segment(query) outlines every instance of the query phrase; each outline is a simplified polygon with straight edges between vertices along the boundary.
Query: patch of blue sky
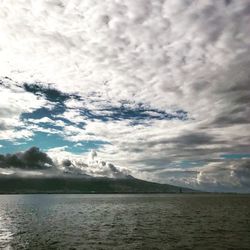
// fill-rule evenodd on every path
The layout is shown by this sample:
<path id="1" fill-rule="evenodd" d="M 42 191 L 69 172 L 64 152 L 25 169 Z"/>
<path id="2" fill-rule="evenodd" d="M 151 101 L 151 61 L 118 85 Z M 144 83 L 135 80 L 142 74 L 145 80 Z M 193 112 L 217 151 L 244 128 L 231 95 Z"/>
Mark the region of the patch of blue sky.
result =
<path id="1" fill-rule="evenodd" d="M 111 121 L 118 121 L 127 120 L 131 121 L 131 125 L 143 124 L 145 121 L 156 120 L 171 120 L 175 119 L 182 120 L 187 120 L 188 118 L 187 112 L 184 111 L 183 110 L 181 114 L 180 112 L 170 113 L 153 109 L 147 109 L 143 107 L 139 107 L 133 108 L 121 106 L 122 107 L 112 107 L 100 109 L 97 110 L 98 114 L 97 113 L 87 109 L 80 109 L 79 111 L 81 115 L 82 116 L 88 119 L 93 120 L 99 120 L 104 122 Z"/>
<path id="2" fill-rule="evenodd" d="M 173 112 L 167 112 L 163 110 L 154 109 L 142 103 L 131 103 L 125 100 L 121 101 L 121 102 L 119 107 L 110 105 L 96 110 L 91 110 L 87 108 L 83 107 L 78 109 L 81 116 L 90 120 L 99 120 L 104 122 L 109 121 L 130 120 L 132 125 L 140 124 L 144 121 L 155 120 L 170 120 L 174 119 L 183 120 L 188 120 L 188 113 L 185 111 L 180 109 Z M 56 116 L 64 113 L 67 109 L 65 102 L 71 99 L 75 99 L 79 102 L 84 102 L 80 96 L 74 94 L 70 95 L 51 88 L 42 86 L 38 84 L 25 84 L 24 87 L 25 90 L 36 95 L 42 96 L 52 103 L 55 103 L 54 107 L 50 108 L 43 107 L 30 113 L 26 113 L 22 115 L 22 119 L 39 119 L 44 117 L 48 117 L 52 119 Z M 90 96 L 88 102 L 94 103 Z"/>
<path id="3" fill-rule="evenodd" d="M 52 109 L 45 107 L 40 108 L 32 112 L 24 113 L 21 115 L 21 119 L 40 119 L 46 117 L 51 118 L 49 119 L 54 119 L 54 116 L 57 115 L 61 114 L 66 111 L 65 107 L 62 105 L 55 105 Z"/>
<path id="4" fill-rule="evenodd" d="M 104 122 L 111 121 L 119 121 L 126 120 L 130 121 L 131 126 L 145 123 L 152 120 L 172 120 L 174 119 L 183 120 L 183 121 L 188 119 L 188 115 L 187 112 L 178 110 L 179 111 L 174 113 L 170 113 L 163 111 L 158 111 L 160 110 L 146 108 L 142 106 L 134 108 L 122 106 L 120 107 L 113 107 L 105 108 L 97 110 L 99 112 L 94 111 L 84 108 L 78 110 L 81 117 L 85 120 L 85 119 L 92 120 L 96 120 Z M 44 107 L 29 113 L 24 113 L 20 116 L 22 120 L 36 119 L 40 119 L 46 117 L 47 117 L 53 120 L 59 120 L 63 121 L 68 125 L 74 125 L 79 127 L 84 127 L 85 123 L 84 122 L 76 124 L 71 121 L 64 118 L 58 117 L 63 114 L 67 110 L 65 106 L 61 104 L 57 104 L 52 108 L 48 108 Z"/>
<path id="5" fill-rule="evenodd" d="M 28 140 L 21 139 L 21 140 L 14 141 L 10 141 L 0 140 L 0 145 L 2 145 L 2 147 L 0 147 L 0 152 L 1 154 L 12 153 L 20 151 L 24 151 L 33 146 L 39 147 L 41 150 L 46 151 L 53 148 L 61 147 L 65 147 L 65 151 L 75 154 L 80 154 L 88 152 L 92 150 L 97 150 L 103 146 L 104 145 L 109 143 L 102 141 L 80 141 L 76 143 L 76 142 L 69 141 L 65 139 L 59 135 L 55 134 L 50 134 L 42 132 L 37 132 L 33 137 Z"/>
<path id="6" fill-rule="evenodd" d="M 197 167 L 202 166 L 206 164 L 206 162 L 202 160 L 181 160 L 183 161 L 176 162 L 176 166 L 183 168 Z"/>
<path id="7" fill-rule="evenodd" d="M 0 146 L 1 144 L 0 150 L 0 154 L 14 153 L 17 152 L 25 150 L 26 148 L 25 143 L 26 145 L 27 141 L 20 140 L 13 142 L 15 141 L 4 140 L 0 140 Z"/>
<path id="8" fill-rule="evenodd" d="M 231 160 L 235 159 L 238 160 L 236 159 L 250 158 L 250 153 L 234 153 L 230 154 L 224 154 L 220 156 L 225 159 L 229 159 Z"/>
<path id="9" fill-rule="evenodd" d="M 76 126 L 80 128 L 83 128 L 85 124 L 86 123 L 82 122 L 76 124 L 73 122 L 65 118 L 59 116 L 64 113 L 65 110 L 66 109 L 61 106 L 60 107 L 56 106 L 55 107 L 54 109 L 49 109 L 45 107 L 41 108 L 29 113 L 23 113 L 21 116 L 21 120 L 22 120 L 29 123 L 29 122 L 33 120 L 30 119 L 34 119 L 38 120 L 44 118 L 48 118 L 54 121 L 55 124 L 51 125 L 53 124 L 42 122 L 44 123 L 39 123 L 39 126 L 47 128 L 56 128 L 56 127 L 60 130 L 61 130 L 60 126 L 57 126 L 56 124 L 57 120 L 59 122 L 64 122 L 66 126 L 67 125 L 72 125 Z"/>

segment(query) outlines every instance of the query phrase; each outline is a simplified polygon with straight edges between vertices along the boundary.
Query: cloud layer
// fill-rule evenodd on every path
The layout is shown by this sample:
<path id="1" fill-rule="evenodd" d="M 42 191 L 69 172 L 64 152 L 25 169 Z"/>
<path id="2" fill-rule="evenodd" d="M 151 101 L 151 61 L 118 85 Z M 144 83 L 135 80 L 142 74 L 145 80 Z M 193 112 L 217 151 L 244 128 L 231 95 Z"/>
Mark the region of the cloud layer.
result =
<path id="1" fill-rule="evenodd" d="M 52 149 L 48 154 L 42 151 L 36 147 L 32 147 L 26 151 L 3 155 L 0 153 L 0 174 L 7 175 L 27 176 L 36 174 L 41 175 L 51 176 L 58 175 L 68 175 L 76 177 L 105 177 L 122 179 L 123 178 L 127 178 L 129 175 L 129 171 L 124 169 L 117 168 L 114 164 L 102 160 L 97 157 L 97 153 L 95 151 L 91 151 L 87 161 L 80 157 L 78 159 L 72 155 L 68 154 L 66 157 L 64 153 L 61 157 L 59 152 L 63 152 L 63 149 Z M 48 156 L 51 155 L 52 157 Z"/>
<path id="2" fill-rule="evenodd" d="M 139 177 L 166 182 L 170 180 L 175 183 L 189 185 L 202 185 L 206 188 L 214 187 L 220 189 L 224 181 L 222 176 L 228 176 L 232 165 L 235 170 L 235 176 L 248 169 L 248 162 L 241 158 L 226 160 L 221 155 L 250 154 L 250 126 L 250 75 L 249 71 L 250 37 L 250 0 L 162 0 L 92 1 L 65 1 L 61 0 L 41 1 L 11 1 L 2 1 L 0 12 L 0 77 L 0 141 L 0 150 L 6 150 L 7 140 L 16 143 L 27 143 L 31 140 L 48 142 L 44 149 L 53 151 L 53 147 L 65 147 L 60 153 L 62 159 L 70 153 L 82 153 L 81 157 L 86 159 L 88 151 L 96 148 L 101 160 L 114 162 L 116 166 L 127 168 Z M 227 178 L 226 186 L 237 189 L 235 178 Z M 240 181 L 241 189 L 250 189 L 245 181 Z"/>

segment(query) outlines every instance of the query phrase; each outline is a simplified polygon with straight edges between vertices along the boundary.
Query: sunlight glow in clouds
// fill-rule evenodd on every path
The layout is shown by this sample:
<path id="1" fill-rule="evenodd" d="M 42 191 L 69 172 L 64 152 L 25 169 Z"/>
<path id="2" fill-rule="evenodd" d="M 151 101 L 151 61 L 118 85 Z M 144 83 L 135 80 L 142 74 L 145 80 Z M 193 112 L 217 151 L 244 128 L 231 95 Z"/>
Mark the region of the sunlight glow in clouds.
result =
<path id="1" fill-rule="evenodd" d="M 249 70 L 250 56 L 250 0 L 129 0 L 123 1 L 67 0 L 19 0 L 1 0 L 0 6 L 0 136 L 1 152 L 25 150 L 35 142 L 40 142 L 43 150 L 49 151 L 55 148 L 67 146 L 64 151 L 65 158 L 68 153 L 85 158 L 91 149 L 96 149 L 103 160 L 128 169 L 136 176 L 153 180 L 189 185 L 198 185 L 210 188 L 231 188 L 236 186 L 243 190 L 250 190 L 249 158 L 227 159 L 220 156 L 224 154 L 250 154 L 249 118 L 250 114 L 250 75 Z"/>

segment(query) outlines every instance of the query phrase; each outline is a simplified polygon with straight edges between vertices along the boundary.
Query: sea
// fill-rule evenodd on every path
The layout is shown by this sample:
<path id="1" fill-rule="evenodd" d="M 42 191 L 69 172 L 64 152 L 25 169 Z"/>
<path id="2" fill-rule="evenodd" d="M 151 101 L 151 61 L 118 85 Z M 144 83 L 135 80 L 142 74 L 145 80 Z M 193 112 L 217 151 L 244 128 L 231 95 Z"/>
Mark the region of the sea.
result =
<path id="1" fill-rule="evenodd" d="M 137 194 L 133 195 L 103 194 L 41 194 L 37 195 L 0 195 L 0 249 L 33 249 L 37 250 L 62 249 L 149 249 L 182 249 L 198 250 L 207 249 L 215 250 L 226 249 L 250 249 L 250 195 L 230 194 Z"/>

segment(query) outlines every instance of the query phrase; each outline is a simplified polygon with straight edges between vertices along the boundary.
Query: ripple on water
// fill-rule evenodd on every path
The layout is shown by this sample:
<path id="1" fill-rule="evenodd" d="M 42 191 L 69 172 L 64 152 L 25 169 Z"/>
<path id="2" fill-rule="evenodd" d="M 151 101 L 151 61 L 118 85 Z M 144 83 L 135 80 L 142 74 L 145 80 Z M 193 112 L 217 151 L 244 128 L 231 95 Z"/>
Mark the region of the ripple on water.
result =
<path id="1" fill-rule="evenodd" d="M 195 195 L 77 195 L 19 195 L 15 196 L 0 196 L 0 248 L 13 247 L 13 249 L 113 249 L 228 249 L 247 249 L 250 245 L 250 221 L 248 208 L 250 207 L 250 196 L 231 196 L 227 195 L 221 196 Z"/>

